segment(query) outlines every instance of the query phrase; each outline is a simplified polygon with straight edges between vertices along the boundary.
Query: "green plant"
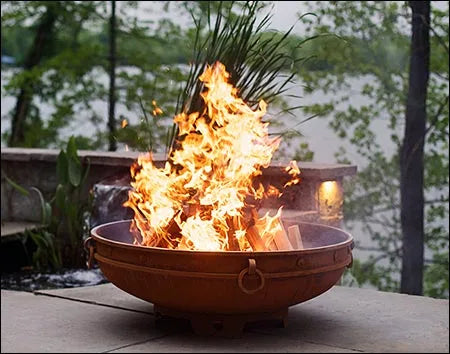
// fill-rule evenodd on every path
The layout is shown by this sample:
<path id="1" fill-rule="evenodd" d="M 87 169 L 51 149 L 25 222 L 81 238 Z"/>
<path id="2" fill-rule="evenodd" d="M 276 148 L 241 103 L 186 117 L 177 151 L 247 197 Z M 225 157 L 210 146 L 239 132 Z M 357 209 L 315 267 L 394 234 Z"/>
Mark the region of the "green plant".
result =
<path id="1" fill-rule="evenodd" d="M 83 264 L 82 239 L 85 232 L 85 220 L 91 204 L 91 194 L 87 198 L 82 194 L 90 168 L 89 160 L 87 160 L 87 166 L 83 167 L 77 153 L 75 138 L 71 137 L 68 142 L 66 149 L 62 149 L 59 154 L 56 165 L 56 171 L 58 178 L 58 183 L 54 195 L 47 201 L 40 190 L 34 186 L 29 189 L 39 195 L 41 214 L 41 223 L 43 227 L 36 230 L 27 230 L 24 235 L 31 238 L 37 247 L 32 256 L 32 261 L 35 268 L 40 269 L 68 267 L 81 267 Z M 30 191 L 12 180 L 2 171 L 3 176 L 10 185 L 23 195 L 30 196 Z"/>
<path id="2" fill-rule="evenodd" d="M 87 166 L 83 167 L 77 153 L 77 149 L 74 137 L 70 137 L 66 149 L 61 150 L 57 159 L 56 170 L 57 168 L 58 184 L 54 196 L 51 201 L 52 209 L 52 215 L 49 227 L 50 231 L 56 236 L 60 244 L 63 260 L 63 265 L 82 266 L 82 238 L 84 231 L 84 222 L 86 215 L 90 208 L 91 200 L 90 194 L 86 200 L 82 193 L 89 172 L 90 166 L 89 160 L 87 160 Z"/>
<path id="3" fill-rule="evenodd" d="M 61 254 L 57 245 L 56 239 L 55 235 L 44 229 L 39 230 L 26 230 L 24 234 L 26 238 L 30 237 L 36 246 L 36 250 L 33 252 L 32 259 L 32 263 L 35 269 L 39 270 L 52 269 L 58 269 L 62 267 Z M 23 241 L 26 242 L 26 239 Z"/>
<path id="4" fill-rule="evenodd" d="M 344 38 L 346 42 L 326 40 L 315 41 L 318 57 L 326 63 L 327 71 L 299 71 L 310 92 L 322 93 L 325 100 L 304 110 L 308 115 L 328 110 L 329 125 L 348 147 L 348 152 L 336 145 L 338 162 L 358 164 L 358 176 L 345 184 L 346 194 L 344 212 L 347 227 L 370 236 L 370 244 L 357 242 L 356 249 L 375 253 L 360 263 L 354 261 L 353 272 L 359 284 L 375 286 L 380 290 L 399 291 L 404 244 L 411 249 L 416 248 L 403 239 L 401 213 L 416 213 L 416 219 L 421 219 L 417 210 L 423 207 L 407 208 L 401 203 L 401 152 L 405 134 L 406 106 L 409 85 L 409 63 L 411 39 L 406 29 L 410 28 L 413 15 L 407 2 L 370 2 L 333 1 L 329 2 L 309 2 L 308 7 L 322 19 L 311 25 L 309 33 L 316 35 L 325 32 L 333 32 Z M 449 263 L 449 207 L 449 154 L 448 129 L 449 116 L 448 3 L 431 2 L 430 35 L 430 63 L 426 107 L 428 118 L 424 139 L 425 146 L 424 169 L 424 240 L 427 251 L 423 264 L 424 268 L 423 283 L 424 295 L 445 298 L 449 297 L 448 275 Z M 413 271 L 410 276 L 420 277 L 419 271 Z"/>
<path id="5" fill-rule="evenodd" d="M 31 260 L 34 267 L 39 270 L 51 268 L 56 269 L 61 268 L 62 264 L 60 250 L 56 241 L 55 235 L 49 231 L 49 227 L 51 220 L 52 212 L 50 203 L 45 200 L 40 190 L 32 186 L 29 190 L 37 192 L 40 201 L 41 211 L 41 227 L 37 229 L 27 229 L 24 233 L 24 237 L 21 241 L 25 252 L 29 258 L 27 247 L 27 239 L 30 238 L 36 246 L 35 250 L 32 255 Z M 31 192 L 21 186 L 9 178 L 2 170 L 2 174 L 6 181 L 16 190 L 23 195 L 30 197 Z"/>
<path id="6" fill-rule="evenodd" d="M 193 48 L 193 56 L 186 84 L 179 94 L 176 111 L 185 113 L 200 112 L 204 109 L 201 94 L 203 90 L 203 83 L 197 79 L 207 66 L 219 61 L 225 66 L 230 75 L 230 83 L 239 89 L 239 96 L 251 106 L 255 106 L 262 98 L 268 103 L 280 101 L 281 95 L 289 89 L 289 85 L 294 83 L 295 72 L 288 72 L 293 66 L 307 60 L 307 57 L 292 57 L 288 39 L 293 27 L 281 36 L 278 32 L 271 32 L 267 30 L 272 15 L 269 13 L 258 22 L 257 15 L 265 4 L 255 1 L 242 3 L 238 2 L 224 2 L 220 1 L 214 9 L 208 1 L 205 20 L 208 26 L 206 33 L 204 23 L 201 16 L 192 15 L 196 31 Z M 176 125 L 172 125 L 172 130 L 168 133 L 167 148 L 174 147 L 178 130 Z M 315 37 L 311 37 L 297 43 L 295 49 L 299 48 L 306 42 Z M 285 107 L 283 114 L 301 107 Z M 234 13 L 235 7 L 239 7 L 239 14 Z"/>

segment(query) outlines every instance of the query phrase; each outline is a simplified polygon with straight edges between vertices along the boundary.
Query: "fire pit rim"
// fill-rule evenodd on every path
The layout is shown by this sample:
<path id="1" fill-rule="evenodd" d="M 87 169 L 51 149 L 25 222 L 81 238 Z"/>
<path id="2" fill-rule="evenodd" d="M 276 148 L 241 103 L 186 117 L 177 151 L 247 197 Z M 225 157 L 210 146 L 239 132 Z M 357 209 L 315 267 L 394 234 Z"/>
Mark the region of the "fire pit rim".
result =
<path id="1" fill-rule="evenodd" d="M 184 254 L 215 255 L 226 256 L 247 255 L 271 255 L 275 256 L 284 255 L 292 255 L 300 253 L 306 254 L 323 252 L 326 251 L 330 251 L 343 247 L 341 246 L 351 245 L 351 249 L 354 244 L 354 239 L 352 235 L 346 231 L 332 226 L 317 223 L 303 222 L 299 223 L 309 225 L 322 227 L 334 230 L 344 234 L 347 238 L 345 241 L 326 246 L 315 247 L 304 249 L 268 251 L 218 251 L 196 250 L 185 250 L 171 249 L 159 247 L 151 247 L 116 241 L 106 238 L 98 234 L 98 229 L 116 224 L 127 223 L 131 223 L 133 219 L 125 219 L 127 220 L 122 220 L 110 222 L 98 225 L 96 227 L 92 228 L 90 233 L 95 239 L 97 238 L 103 242 L 112 245 L 119 245 L 126 248 L 133 249 L 138 248 L 150 252 L 167 253 L 165 252 Z"/>

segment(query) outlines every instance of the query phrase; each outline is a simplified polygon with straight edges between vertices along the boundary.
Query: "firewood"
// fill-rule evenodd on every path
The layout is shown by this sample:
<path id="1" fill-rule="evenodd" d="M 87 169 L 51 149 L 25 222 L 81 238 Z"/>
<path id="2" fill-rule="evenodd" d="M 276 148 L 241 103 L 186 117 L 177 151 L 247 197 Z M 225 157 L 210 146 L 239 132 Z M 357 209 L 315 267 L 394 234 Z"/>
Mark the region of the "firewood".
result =
<path id="1" fill-rule="evenodd" d="M 179 242 L 179 238 L 181 237 L 181 230 L 176 220 L 178 216 L 183 211 L 177 211 L 173 217 L 167 225 L 166 225 L 163 233 L 167 234 L 167 240 L 164 240 L 164 238 L 161 238 L 158 242 L 158 247 L 167 247 L 169 243 L 168 239 L 172 241 L 171 242 Z"/>
<path id="2" fill-rule="evenodd" d="M 258 219 L 258 215 L 256 209 L 252 207 L 246 207 L 243 211 L 243 216 L 241 220 L 243 227 L 246 228 L 246 237 L 250 245 L 254 251 L 267 251 L 266 243 L 264 239 L 260 235 L 258 229 L 255 225 L 255 221 Z"/>
<path id="3" fill-rule="evenodd" d="M 246 236 L 249 243 L 253 250 L 254 251 L 265 251 L 266 249 L 265 245 L 259 234 L 258 230 L 255 226 L 251 226 L 247 228 L 246 232 Z"/>
<path id="4" fill-rule="evenodd" d="M 178 224 L 175 219 L 176 215 L 175 215 L 166 227 L 165 232 L 169 234 L 173 237 L 177 237 L 181 236 L 181 230 Z"/>
<path id="5" fill-rule="evenodd" d="M 182 250 L 188 250 L 190 249 L 187 244 L 186 241 L 186 240 L 183 236 L 177 246 L 177 249 Z"/>
<path id="6" fill-rule="evenodd" d="M 187 219 L 188 217 L 194 216 L 201 210 L 201 206 L 197 204 L 192 203 L 188 203 L 188 204 L 183 205 L 183 212 Z"/>
<path id="7" fill-rule="evenodd" d="M 294 249 L 288 237 L 287 233 L 286 233 L 282 224 L 281 221 L 278 221 L 280 225 L 280 229 L 275 233 L 273 238 L 276 245 L 279 250 L 292 250 Z"/>
<path id="8" fill-rule="evenodd" d="M 266 246 L 266 249 L 271 251 L 275 251 L 279 249 L 278 248 L 273 237 L 271 239 L 268 243 L 267 239 L 271 236 L 267 236 L 262 238 Z"/>
<path id="9" fill-rule="evenodd" d="M 235 234 L 236 226 L 232 217 L 228 217 L 227 220 L 228 229 L 227 233 L 228 239 L 228 251 L 239 251 L 240 249 L 239 242 L 236 237 Z"/>
<path id="10" fill-rule="evenodd" d="M 253 217 L 253 222 L 254 222 L 259 219 L 259 217 L 258 212 L 256 208 L 251 208 L 250 212 L 252 219 Z"/>
<path id="11" fill-rule="evenodd" d="M 295 249 L 304 249 L 304 247 L 301 234 L 298 225 L 293 225 L 288 228 L 288 236 L 292 245 L 294 248 Z"/>
<path id="12" fill-rule="evenodd" d="M 255 225 L 255 229 L 259 238 L 262 242 L 264 250 L 265 251 L 274 251 L 278 250 L 278 248 L 273 238 L 272 239 L 268 239 L 271 238 L 271 235 L 267 235 L 263 236 L 260 235 L 257 227 Z M 259 218 L 259 216 L 256 208 L 248 208 L 246 211 L 244 219 L 251 220 L 251 225 L 253 226 Z"/>

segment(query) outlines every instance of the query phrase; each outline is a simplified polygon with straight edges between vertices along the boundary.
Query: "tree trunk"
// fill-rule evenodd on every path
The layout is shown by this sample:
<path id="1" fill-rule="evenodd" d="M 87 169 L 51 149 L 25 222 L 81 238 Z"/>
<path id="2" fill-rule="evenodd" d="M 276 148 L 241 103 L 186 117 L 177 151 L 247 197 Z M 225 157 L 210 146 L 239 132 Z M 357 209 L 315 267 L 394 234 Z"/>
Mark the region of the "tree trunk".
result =
<path id="1" fill-rule="evenodd" d="M 9 146 L 19 146 L 24 143 L 25 133 L 25 124 L 31 103 L 34 89 L 31 81 L 26 79 L 20 90 L 12 118 L 11 127 L 11 134 L 8 143 Z M 51 36 L 56 19 L 56 15 L 54 11 L 53 5 L 49 5 L 46 12 L 37 28 L 33 44 L 27 57 L 24 64 L 24 71 L 30 70 L 40 63 L 45 50 L 51 40 Z"/>
<path id="2" fill-rule="evenodd" d="M 116 7 L 115 0 L 111 0 L 112 11 L 110 19 L 109 36 L 109 74 L 110 78 L 109 97 L 108 130 L 109 128 L 109 151 L 113 151 L 117 150 L 116 135 L 115 105 L 116 100 L 115 93 L 115 78 L 116 56 Z"/>
<path id="3" fill-rule="evenodd" d="M 429 41 L 430 1 L 409 1 L 412 12 L 412 32 L 409 77 L 409 87 L 407 100 L 405 130 L 401 154 L 401 219 L 403 242 L 403 247 L 401 281 L 401 292 L 409 294 L 422 295 L 423 291 L 424 236 L 424 144 L 426 125 L 426 102 L 429 71 L 430 46 Z"/>

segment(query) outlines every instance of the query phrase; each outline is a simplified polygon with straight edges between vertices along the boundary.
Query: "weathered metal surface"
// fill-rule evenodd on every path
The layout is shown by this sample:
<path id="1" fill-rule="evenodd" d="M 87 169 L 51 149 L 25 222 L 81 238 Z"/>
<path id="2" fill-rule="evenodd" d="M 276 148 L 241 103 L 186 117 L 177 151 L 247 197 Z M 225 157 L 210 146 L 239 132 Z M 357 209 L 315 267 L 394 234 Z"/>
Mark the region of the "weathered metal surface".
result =
<path id="1" fill-rule="evenodd" d="M 129 230 L 131 220 L 102 224 L 91 231 L 94 242 L 88 242 L 91 252 L 106 277 L 119 288 L 137 297 L 153 303 L 159 307 L 184 313 L 231 314 L 247 315 L 261 313 L 275 313 L 286 310 L 290 306 L 310 299 L 328 290 L 339 280 L 346 267 L 352 264 L 353 237 L 340 229 L 318 224 L 299 223 L 305 249 L 290 251 L 250 252 L 216 252 L 162 249 L 133 245 L 133 237 Z"/>

